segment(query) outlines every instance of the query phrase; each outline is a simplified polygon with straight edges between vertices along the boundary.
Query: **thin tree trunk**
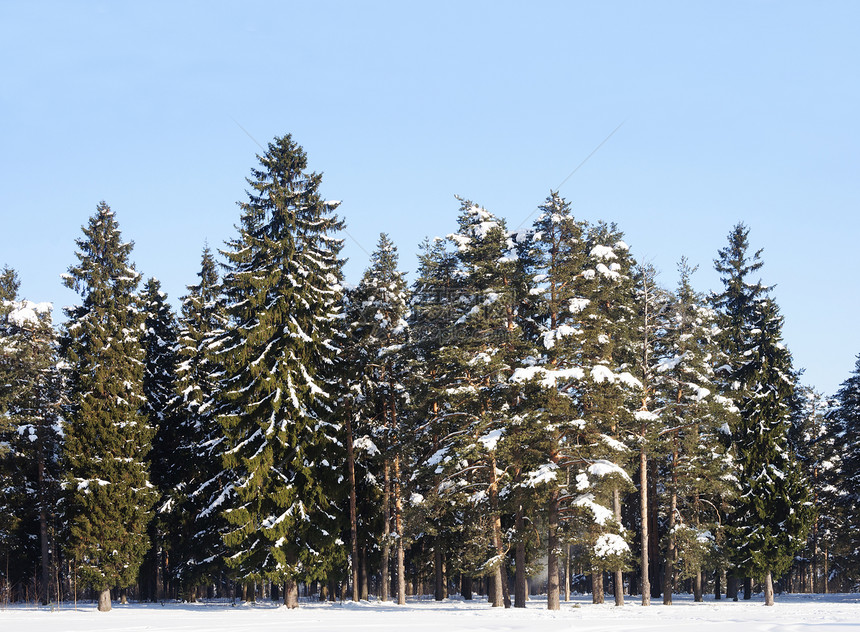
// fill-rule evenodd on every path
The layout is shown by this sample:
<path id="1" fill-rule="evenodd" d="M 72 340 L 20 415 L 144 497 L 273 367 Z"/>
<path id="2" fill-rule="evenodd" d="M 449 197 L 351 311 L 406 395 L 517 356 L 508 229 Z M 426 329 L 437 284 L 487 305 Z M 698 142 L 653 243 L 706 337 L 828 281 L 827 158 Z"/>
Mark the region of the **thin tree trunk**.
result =
<path id="1" fill-rule="evenodd" d="M 564 599 L 567 603 L 570 599 L 571 580 L 570 573 L 571 568 L 570 557 L 570 545 L 567 543 L 564 547 L 565 555 L 565 568 L 564 575 L 565 579 L 564 586 Z"/>
<path id="2" fill-rule="evenodd" d="M 98 611 L 102 612 L 106 612 L 111 611 L 112 607 L 110 589 L 104 589 L 100 591 L 98 601 Z"/>
<path id="3" fill-rule="evenodd" d="M 525 568 L 525 558 L 526 560 L 524 537 L 524 524 L 523 507 L 519 504 L 515 517 L 516 542 L 515 557 L 516 568 L 515 569 L 515 592 L 514 607 L 519 608 L 526 608 L 526 590 L 527 584 Z"/>
<path id="4" fill-rule="evenodd" d="M 765 605 L 768 606 L 774 606 L 774 592 L 772 579 L 772 575 L 770 570 L 768 570 L 765 575 L 764 585 Z"/>
<path id="5" fill-rule="evenodd" d="M 714 582 L 715 580 L 714 592 L 715 600 L 721 600 L 721 578 L 722 574 L 721 569 L 716 569 L 714 572 Z"/>
<path id="6" fill-rule="evenodd" d="M 366 547 L 363 546 L 361 550 L 360 565 L 360 596 L 361 600 L 368 601 L 368 585 L 367 562 L 367 556 Z"/>
<path id="7" fill-rule="evenodd" d="M 434 572 L 435 578 L 434 595 L 435 601 L 441 601 L 444 599 L 443 584 L 444 583 L 443 576 L 442 562 L 441 539 L 438 539 L 434 548 Z"/>
<path id="8" fill-rule="evenodd" d="M 358 602 L 360 598 L 359 563 L 359 558 L 357 528 L 356 487 L 353 436 L 351 417 L 351 411 L 347 410 L 345 417 L 347 458 L 349 486 L 350 531 L 352 551 L 352 569 L 353 581 L 352 598 L 354 602 Z"/>
<path id="9" fill-rule="evenodd" d="M 472 588 L 473 582 L 472 577 L 465 575 L 461 576 L 461 593 L 464 600 L 468 601 L 473 599 L 473 595 Z"/>
<path id="10" fill-rule="evenodd" d="M 558 532 L 559 528 L 559 493 L 557 489 L 553 489 L 550 495 L 548 506 L 548 556 L 547 571 L 548 575 L 547 594 L 547 609 L 560 610 L 559 587 L 559 571 L 558 564 L 559 542 Z"/>
<path id="11" fill-rule="evenodd" d="M 677 505 L 677 495 L 674 490 L 670 495 L 670 509 L 668 525 L 668 542 L 665 559 L 663 590 L 663 605 L 671 605 L 674 587 L 674 564 L 676 551 L 674 530 L 675 528 L 675 516 Z M 674 456 L 677 457 L 677 451 Z"/>
<path id="12" fill-rule="evenodd" d="M 45 432 L 44 428 L 40 428 L 37 440 L 37 470 L 39 490 L 38 494 L 39 510 L 39 523 L 41 554 L 42 593 L 41 598 L 42 605 L 47 605 L 49 601 L 49 588 L 51 581 L 47 516 L 47 502 L 46 495 L 44 441 L 43 436 Z"/>
<path id="13" fill-rule="evenodd" d="M 650 606 L 650 600 L 649 555 L 649 545 L 648 520 L 649 516 L 648 507 L 648 468 L 647 455 L 644 446 L 640 450 L 640 508 L 641 530 L 641 551 L 640 555 L 641 575 L 641 600 L 642 606 Z"/>
<path id="14" fill-rule="evenodd" d="M 616 606 L 624 606 L 624 593 L 623 572 L 617 569 L 614 573 L 614 598 Z M 621 512 L 621 503 L 620 490 L 616 487 L 613 491 L 613 506 L 615 519 L 620 526 L 622 517 Z"/>
<path id="15" fill-rule="evenodd" d="M 395 535 L 397 540 L 396 555 L 397 599 L 398 605 L 406 605 L 405 557 L 405 553 L 403 544 L 402 503 L 400 477 L 400 457 L 395 455 L 394 462 L 394 503 Z"/>
<path id="16" fill-rule="evenodd" d="M 743 600 L 750 600 L 752 595 L 752 589 L 753 579 L 750 577 L 746 577 L 744 580 L 744 595 Z"/>
<path id="17" fill-rule="evenodd" d="M 390 584 L 389 571 L 390 543 L 390 497 L 391 493 L 390 470 L 390 465 L 387 459 L 384 464 L 383 507 L 383 536 L 382 547 L 380 600 L 384 602 L 388 601 L 389 597 L 389 588 Z"/>
<path id="18" fill-rule="evenodd" d="M 702 572 L 700 568 L 694 575 L 693 582 L 694 602 L 703 602 L 703 591 Z"/>

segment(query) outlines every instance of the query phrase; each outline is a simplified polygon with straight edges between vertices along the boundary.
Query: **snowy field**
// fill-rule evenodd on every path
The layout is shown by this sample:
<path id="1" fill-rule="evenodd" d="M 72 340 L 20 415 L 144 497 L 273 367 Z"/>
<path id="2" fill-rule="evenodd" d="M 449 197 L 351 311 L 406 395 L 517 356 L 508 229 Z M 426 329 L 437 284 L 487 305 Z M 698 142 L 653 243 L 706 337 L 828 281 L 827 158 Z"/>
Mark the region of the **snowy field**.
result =
<path id="1" fill-rule="evenodd" d="M 232 605 L 223 603 L 115 605 L 110 613 L 97 613 L 94 604 L 79 604 L 76 612 L 71 606 L 60 610 L 14 605 L 0 611 L 0 629 L 4 632 L 136 632 L 145 630 L 179 632 L 328 632 L 392 630 L 411 632 L 506 631 L 638 632 L 643 631 L 678 632 L 682 631 L 767 632 L 819 630 L 823 632 L 860 631 L 860 595 L 780 595 L 774 608 L 764 608 L 760 594 L 749 602 L 709 601 L 697 604 L 685 596 L 676 597 L 674 606 L 667 607 L 659 603 L 643 609 L 632 597 L 624 608 L 616 608 L 612 603 L 594 606 L 586 596 L 562 604 L 559 612 L 547 612 L 544 599 L 534 598 L 526 609 L 494 609 L 482 600 L 468 602 L 452 599 L 440 603 L 430 600 L 411 601 L 404 607 L 376 602 L 323 604 L 308 602 L 291 611 L 274 604 Z"/>

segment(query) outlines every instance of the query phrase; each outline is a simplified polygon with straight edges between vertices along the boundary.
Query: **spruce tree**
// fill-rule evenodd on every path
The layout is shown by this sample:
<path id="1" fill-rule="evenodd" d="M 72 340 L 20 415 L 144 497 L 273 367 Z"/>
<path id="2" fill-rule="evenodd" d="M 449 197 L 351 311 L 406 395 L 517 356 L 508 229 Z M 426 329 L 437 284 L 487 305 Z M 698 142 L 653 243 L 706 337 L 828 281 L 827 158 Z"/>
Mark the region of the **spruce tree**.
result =
<path id="1" fill-rule="evenodd" d="M 122 241 L 115 215 L 103 201 L 84 229 L 84 238 L 77 240 L 77 262 L 64 277 L 65 284 L 83 297 L 82 305 L 67 308 L 63 347 L 69 370 L 69 402 L 64 418 L 66 486 L 70 535 L 67 550 L 76 563 L 81 580 L 100 591 L 99 610 L 110 610 L 110 587 L 132 587 L 149 544 L 147 528 L 157 494 L 150 482 L 146 458 L 154 431 L 143 411 L 146 404 L 143 388 L 144 353 L 140 342 L 144 317 L 135 293 L 141 276 L 129 261 L 133 243 Z"/>
<path id="2" fill-rule="evenodd" d="M 346 414 L 350 416 L 350 432 L 357 433 L 362 447 L 366 445 L 375 456 L 376 466 L 370 475 L 383 483 L 382 582 L 386 584 L 388 551 L 394 545 L 398 604 L 405 604 L 404 512 L 407 463 L 405 461 L 409 439 L 405 432 L 408 397 L 406 386 L 407 370 L 405 350 L 408 339 L 408 325 L 405 320 L 408 309 L 408 293 L 404 274 L 397 269 L 398 259 L 396 247 L 383 232 L 371 257 L 371 265 L 365 272 L 358 286 L 350 293 L 347 317 L 349 335 L 344 360 L 350 383 Z M 356 541 L 354 556 L 358 554 Z"/>
<path id="3" fill-rule="evenodd" d="M 853 590 L 857 584 L 857 579 L 860 574 L 860 354 L 849 377 L 841 385 L 835 396 L 835 405 L 827 415 L 830 426 L 828 433 L 828 443 L 833 447 L 827 450 L 826 475 L 829 504 L 833 507 L 833 523 L 829 527 L 834 543 L 833 552 L 833 570 L 842 577 L 843 586 Z"/>
<path id="4" fill-rule="evenodd" d="M 51 304 L 16 299 L 17 283 L 1 283 L 0 294 L 9 297 L 0 303 L 0 398 L 6 401 L 0 408 L 0 419 L 10 422 L 6 430 L 0 430 L 0 444 L 4 448 L 0 454 L 0 511 L 4 517 L 0 526 L 0 548 L 5 549 L 7 564 L 14 576 L 6 579 L 15 583 L 32 580 L 31 569 L 40 568 L 36 589 L 43 606 L 49 603 L 53 569 L 57 568 L 58 560 L 55 550 L 59 522 L 60 472 L 59 462 L 63 439 L 59 431 L 59 409 L 62 399 L 62 382 L 58 368 L 56 336 L 51 321 Z M 7 269 L 4 280 L 16 280 Z"/>
<path id="5" fill-rule="evenodd" d="M 222 432 L 217 420 L 215 403 L 222 369 L 217 360 L 214 348 L 224 334 L 226 322 L 219 278 L 214 257 L 208 247 L 202 252 L 198 283 L 188 286 L 188 294 L 183 297 L 179 321 L 175 393 L 176 425 L 174 442 L 176 446 L 170 469 L 163 473 L 163 484 L 168 490 L 161 511 L 170 534 L 168 571 L 184 598 L 194 601 L 194 588 L 202 583 L 216 581 L 223 569 L 226 549 L 222 540 L 226 525 L 220 510 L 229 493 L 228 476 L 221 464 Z"/>
<path id="6" fill-rule="evenodd" d="M 230 552 L 227 562 L 241 581 L 264 580 L 287 583 L 284 598 L 287 607 L 297 607 L 297 580 L 321 579 L 339 562 L 338 513 L 330 498 L 340 473 L 332 452 L 337 446 L 339 427 L 328 418 L 335 385 L 331 365 L 338 350 L 333 341 L 333 328 L 341 301 L 340 241 L 335 234 L 343 225 L 332 212 L 336 204 L 324 202 L 319 193 L 321 176 L 307 171 L 306 153 L 287 135 L 272 141 L 248 181 L 250 188 L 247 201 L 239 204 L 242 210 L 239 233 L 223 252 L 228 266 L 223 285 L 230 326 L 220 342 L 217 360 L 225 368 L 219 396 L 219 420 L 224 432 L 223 465 L 230 471 L 229 492 L 235 495 L 225 513 L 230 526 L 224 537 Z"/>
<path id="7" fill-rule="evenodd" d="M 152 482 L 165 500 L 170 489 L 169 473 L 177 459 L 177 419 L 175 407 L 176 357 L 175 349 L 177 342 L 176 319 L 158 280 L 152 277 L 145 284 L 141 297 L 144 314 L 144 326 L 141 341 L 144 351 L 143 389 L 146 400 L 143 410 L 155 432 L 149 457 Z M 152 545 L 141 571 L 141 586 L 145 595 L 153 601 L 159 598 L 159 584 L 163 579 L 160 574 L 166 541 L 173 535 L 166 532 L 165 512 L 159 512 L 151 523 L 149 532 Z"/>

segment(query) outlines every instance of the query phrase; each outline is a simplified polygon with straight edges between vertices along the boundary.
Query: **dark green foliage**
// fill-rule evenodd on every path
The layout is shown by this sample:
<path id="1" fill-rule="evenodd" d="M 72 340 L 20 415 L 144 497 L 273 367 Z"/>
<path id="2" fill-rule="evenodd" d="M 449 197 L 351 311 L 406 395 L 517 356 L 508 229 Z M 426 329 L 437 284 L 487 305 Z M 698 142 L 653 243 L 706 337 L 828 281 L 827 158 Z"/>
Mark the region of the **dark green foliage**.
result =
<path id="1" fill-rule="evenodd" d="M 220 448 L 223 438 L 216 416 L 215 404 L 221 370 L 211 346 L 219 337 L 224 335 L 226 320 L 215 261 L 207 247 L 202 254 L 198 283 L 188 286 L 189 293 L 183 297 L 178 336 L 176 378 L 174 395 L 176 423 L 171 442 L 175 447 L 170 468 L 163 475 L 162 483 L 167 490 L 161 512 L 169 533 L 169 577 L 178 581 L 183 592 L 188 596 L 191 587 L 214 579 L 224 566 L 223 558 L 226 550 L 222 539 L 226 526 L 220 506 L 226 498 L 227 474 L 222 468 Z"/>
<path id="2" fill-rule="evenodd" d="M 342 243 L 333 235 L 342 225 L 318 191 L 322 176 L 307 172 L 306 154 L 288 135 L 272 141 L 248 181 L 250 186 L 248 202 L 243 202 L 239 233 L 224 252 L 228 267 L 223 284 L 230 327 L 218 341 L 217 362 L 225 368 L 218 397 L 218 418 L 226 438 L 221 445 L 224 466 L 231 476 L 225 493 L 233 494 L 225 514 L 231 526 L 224 538 L 231 552 L 227 562 L 240 579 L 264 578 L 275 581 L 323 578 L 343 553 L 335 539 L 339 529 L 337 510 L 330 501 L 340 473 L 333 458 L 340 427 L 328 420 L 332 361 L 337 351 L 332 337 L 341 297 L 339 251 Z"/>
<path id="3" fill-rule="evenodd" d="M 64 415 L 66 484 L 70 537 L 66 550 L 76 561 L 81 580 L 98 589 L 133 586 L 141 560 L 149 546 L 147 527 L 157 494 L 150 482 L 146 458 L 154 431 L 142 409 L 147 405 L 143 390 L 144 355 L 140 340 L 144 318 L 135 292 L 141 276 L 129 262 L 132 244 L 123 242 L 112 210 L 102 201 L 77 242 L 77 262 L 64 277 L 65 284 L 83 297 L 82 305 L 68 308 L 63 347 L 69 370 L 69 404 Z"/>

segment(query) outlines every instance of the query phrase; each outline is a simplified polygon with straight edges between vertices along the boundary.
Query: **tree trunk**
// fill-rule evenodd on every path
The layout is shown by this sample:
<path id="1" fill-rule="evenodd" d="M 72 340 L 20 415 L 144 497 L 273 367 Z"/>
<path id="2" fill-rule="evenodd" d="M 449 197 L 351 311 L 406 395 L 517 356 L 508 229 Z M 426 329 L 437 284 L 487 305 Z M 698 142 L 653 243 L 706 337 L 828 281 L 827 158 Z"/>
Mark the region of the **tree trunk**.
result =
<path id="1" fill-rule="evenodd" d="M 524 530 L 524 524 L 523 507 L 519 504 L 515 517 L 516 542 L 515 557 L 515 590 L 514 607 L 519 608 L 526 608 L 526 590 L 527 584 L 525 568 L 525 560 L 526 556 L 524 539 L 525 535 Z"/>
<path id="2" fill-rule="evenodd" d="M 570 599 L 571 579 L 570 574 L 571 567 L 570 558 L 570 545 L 566 544 L 564 547 L 565 555 L 565 568 L 564 575 L 565 579 L 564 592 L 564 599 L 567 603 Z"/>
<path id="3" fill-rule="evenodd" d="M 368 599 L 368 585 L 367 562 L 367 558 L 366 547 L 362 547 L 361 551 L 360 566 L 360 599 L 367 601 Z"/>
<path id="4" fill-rule="evenodd" d="M 548 534 L 547 593 L 547 609 L 560 610 L 559 587 L 559 571 L 558 564 L 559 542 L 558 532 L 559 528 L 559 493 L 557 489 L 553 489 L 550 495 L 548 507 Z"/>
<path id="5" fill-rule="evenodd" d="M 473 599 L 472 585 L 473 583 L 472 577 L 465 575 L 461 576 L 461 592 L 463 599 L 468 601 Z"/>
<path id="6" fill-rule="evenodd" d="M 650 600 L 649 557 L 649 536 L 648 521 L 649 517 L 648 504 L 648 469 L 647 455 L 644 446 L 640 450 L 640 508 L 641 530 L 641 550 L 640 554 L 641 558 L 640 562 L 641 568 L 641 594 L 642 606 L 650 606 Z"/>
<path id="7" fill-rule="evenodd" d="M 284 605 L 290 609 L 294 609 L 298 607 L 298 587 L 297 582 L 293 579 L 286 579 L 284 587 Z"/>
<path id="8" fill-rule="evenodd" d="M 614 573 L 614 580 L 613 585 L 615 606 L 624 606 L 624 595 L 623 572 L 617 569 Z M 613 506 L 615 518 L 619 525 L 621 525 L 622 516 L 621 513 L 621 504 L 620 489 L 613 489 Z"/>
<path id="9" fill-rule="evenodd" d="M 443 583 L 444 585 L 442 562 L 441 540 L 438 538 L 434 550 L 434 572 L 435 576 L 434 597 L 436 601 L 442 601 L 444 598 Z"/>
<path id="10" fill-rule="evenodd" d="M 496 476 L 496 463 L 495 458 L 490 458 L 490 464 L 491 480 L 488 491 L 490 502 L 493 543 L 497 558 L 494 573 L 495 580 L 493 588 L 492 603 L 493 607 L 500 607 L 505 606 L 505 586 L 506 582 L 504 570 L 504 559 L 505 555 L 499 506 L 498 491 L 498 482 Z"/>
<path id="11" fill-rule="evenodd" d="M 738 578 L 734 574 L 730 574 L 727 579 L 726 598 L 730 598 L 734 601 L 738 601 Z"/>
<path id="12" fill-rule="evenodd" d="M 354 461 L 354 450 L 351 417 L 351 411 L 347 410 L 345 417 L 346 433 L 347 463 L 348 468 L 349 490 L 350 530 L 352 553 L 352 571 L 353 581 L 352 598 L 354 602 L 358 602 L 360 598 L 359 563 L 359 556 L 357 534 L 356 484 Z"/>
<path id="13" fill-rule="evenodd" d="M 603 576 L 603 570 L 596 567 L 592 569 L 592 588 L 593 604 L 603 604 L 605 600 L 605 596 Z"/>
<path id="14" fill-rule="evenodd" d="M 99 593 L 98 604 L 98 611 L 102 612 L 106 612 L 111 611 L 112 607 L 110 589 L 104 589 Z"/>
<path id="15" fill-rule="evenodd" d="M 38 494 L 39 510 L 39 523 L 41 554 L 42 593 L 41 598 L 42 605 L 47 605 L 49 601 L 49 588 L 51 584 L 51 578 L 49 556 L 49 550 L 47 508 L 45 474 L 44 435 L 45 429 L 40 427 L 37 439 L 37 470 L 39 490 Z M 57 595 L 58 603 L 61 598 Z"/>
<path id="16" fill-rule="evenodd" d="M 402 505 L 400 475 L 400 457 L 395 455 L 394 462 L 394 503 L 395 535 L 397 540 L 396 553 L 397 600 L 398 605 L 406 605 L 405 557 L 405 553 L 403 543 Z"/>
<path id="17" fill-rule="evenodd" d="M 752 595 L 752 589 L 753 579 L 750 577 L 746 577 L 744 580 L 744 595 L 743 600 L 750 600 Z"/>
<path id="18" fill-rule="evenodd" d="M 721 570 L 717 568 L 714 572 L 714 594 L 715 600 L 721 600 Z"/>
<path id="19" fill-rule="evenodd" d="M 387 459 L 384 464 L 383 507 L 383 531 L 381 569 L 381 576 L 380 599 L 384 602 L 388 601 L 389 597 L 389 588 L 390 584 L 389 571 L 390 543 L 390 466 Z"/>
<path id="20" fill-rule="evenodd" d="M 677 505 L 677 495 L 674 490 L 670 495 L 670 508 L 668 524 L 668 541 L 665 559 L 663 590 L 663 605 L 671 605 L 674 588 L 674 564 L 676 551 L 674 530 L 676 522 L 675 516 Z M 674 457 L 677 458 L 677 452 L 674 452 Z M 674 478 L 674 464 L 673 466 L 673 480 Z"/>
<path id="21" fill-rule="evenodd" d="M 770 569 L 765 573 L 764 586 L 765 606 L 774 606 L 774 592 L 772 579 L 772 575 Z"/>

